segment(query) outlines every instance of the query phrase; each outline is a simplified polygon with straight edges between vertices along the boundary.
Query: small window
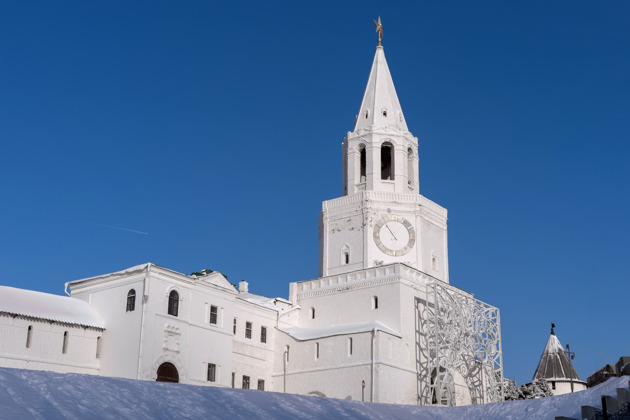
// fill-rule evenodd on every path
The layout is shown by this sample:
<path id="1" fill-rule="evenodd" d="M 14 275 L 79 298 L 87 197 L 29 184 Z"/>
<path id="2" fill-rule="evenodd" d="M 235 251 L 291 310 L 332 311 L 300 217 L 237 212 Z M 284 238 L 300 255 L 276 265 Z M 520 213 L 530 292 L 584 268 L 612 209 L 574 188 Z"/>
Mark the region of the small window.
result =
<path id="1" fill-rule="evenodd" d="M 235 388 L 235 372 L 232 372 L 231 381 L 231 388 Z"/>
<path id="2" fill-rule="evenodd" d="M 236 334 L 237 324 L 237 318 L 234 318 L 233 323 L 233 332 L 234 336 Z"/>
<path id="3" fill-rule="evenodd" d="M 210 308 L 210 316 L 209 320 L 210 324 L 212 324 L 216 325 L 217 323 L 218 314 L 218 310 L 216 306 L 212 305 Z"/>
<path id="4" fill-rule="evenodd" d="M 319 359 L 319 347 L 320 349 L 319 343 L 315 343 L 315 358 L 318 359 Z"/>
<path id="5" fill-rule="evenodd" d="M 68 343 L 68 333 L 69 332 L 65 331 L 63 336 L 63 340 L 62 353 L 65 354 L 67 353 Z"/>
<path id="6" fill-rule="evenodd" d="M 246 338 L 251 339 L 252 335 L 252 323 L 250 322 L 246 322 L 246 326 L 245 335 Z"/>
<path id="7" fill-rule="evenodd" d="M 168 308 L 168 314 L 177 317 L 178 315 L 179 296 L 177 292 L 173 290 L 174 291 L 171 291 L 169 295 Z"/>
<path id="8" fill-rule="evenodd" d="M 349 252 L 348 251 L 344 251 L 342 255 L 342 264 L 344 265 L 349 264 L 350 258 Z"/>
<path id="9" fill-rule="evenodd" d="M 244 375 L 242 381 L 242 389 L 249 389 L 250 387 L 250 377 Z"/>
<path id="10" fill-rule="evenodd" d="M 208 363 L 207 370 L 207 381 L 210 382 L 215 382 L 216 380 L 216 365 L 214 364 Z"/>
<path id="11" fill-rule="evenodd" d="M 285 362 L 288 363 L 289 361 L 290 350 L 290 346 L 288 344 L 285 348 L 285 353 L 284 351 L 285 357 Z"/>
<path id="12" fill-rule="evenodd" d="M 257 389 L 260 391 L 264 391 L 264 380 L 260 379 L 259 378 L 258 383 Z"/>
<path id="13" fill-rule="evenodd" d="M 350 338 L 348 340 L 348 354 L 351 355 L 353 354 L 353 340 L 354 339 Z"/>
<path id="14" fill-rule="evenodd" d="M 378 298 L 377 296 L 373 296 L 372 299 L 372 309 L 378 309 Z"/>
<path id="15" fill-rule="evenodd" d="M 382 110 L 381 111 L 383 116 L 386 117 L 387 117 L 387 110 L 386 108 L 382 108 Z"/>
<path id="16" fill-rule="evenodd" d="M 310 309 L 310 317 L 311 319 L 315 319 L 315 309 L 316 308 L 312 307 Z"/>
<path id="17" fill-rule="evenodd" d="M 130 312 L 135 310 L 135 307 L 136 293 L 134 289 L 130 289 L 127 296 L 126 312 Z"/>
<path id="18" fill-rule="evenodd" d="M 552 390 L 555 390 L 556 389 L 556 385 L 555 381 L 553 381 L 551 382 L 552 388 Z"/>
<path id="19" fill-rule="evenodd" d="M 101 350 L 101 336 L 97 337 L 96 346 L 96 357 L 97 359 L 100 358 Z"/>
<path id="20" fill-rule="evenodd" d="M 364 113 L 364 117 L 365 119 L 369 118 L 370 113 L 369 109 L 365 109 Z"/>
<path id="21" fill-rule="evenodd" d="M 26 348 L 30 348 L 31 344 L 33 327 L 32 326 L 28 326 L 27 332 L 26 347 Z"/>
<path id="22" fill-rule="evenodd" d="M 267 341 L 267 328 L 263 326 L 261 328 L 261 332 L 260 339 L 261 343 L 266 343 Z"/>
<path id="23" fill-rule="evenodd" d="M 436 256 L 434 255 L 432 255 L 432 269 L 436 271 L 438 270 L 438 260 Z"/>

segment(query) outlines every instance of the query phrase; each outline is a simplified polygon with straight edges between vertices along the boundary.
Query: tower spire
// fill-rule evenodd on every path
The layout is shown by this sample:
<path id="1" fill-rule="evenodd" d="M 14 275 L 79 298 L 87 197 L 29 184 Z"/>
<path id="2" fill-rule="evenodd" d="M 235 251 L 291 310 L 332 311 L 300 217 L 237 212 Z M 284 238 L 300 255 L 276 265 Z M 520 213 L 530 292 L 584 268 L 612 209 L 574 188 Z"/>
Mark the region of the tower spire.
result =
<path id="1" fill-rule="evenodd" d="M 396 129 L 404 133 L 408 132 L 408 130 L 387 63 L 385 57 L 383 48 L 381 44 L 383 27 L 380 24 L 380 16 L 379 21 L 375 21 L 379 35 L 378 42 L 372 66 L 357 119 L 355 124 L 354 131 L 361 129 L 370 129 L 386 127 Z"/>

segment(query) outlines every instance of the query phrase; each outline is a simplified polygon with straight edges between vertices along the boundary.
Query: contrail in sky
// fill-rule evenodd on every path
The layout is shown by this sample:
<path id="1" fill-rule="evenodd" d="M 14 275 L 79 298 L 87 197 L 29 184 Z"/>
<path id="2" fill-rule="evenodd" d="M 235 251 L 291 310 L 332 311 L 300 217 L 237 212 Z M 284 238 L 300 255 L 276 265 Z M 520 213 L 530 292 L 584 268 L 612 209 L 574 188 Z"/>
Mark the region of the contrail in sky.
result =
<path id="1" fill-rule="evenodd" d="M 149 233 L 131 229 L 120 227 L 108 225 L 97 223 L 91 222 L 94 224 L 98 226 L 114 229 L 131 232 L 134 233 L 145 235 L 149 235 Z"/>
<path id="2" fill-rule="evenodd" d="M 145 235 L 149 235 L 149 233 L 137 230 L 122 227 L 103 224 L 90 221 L 73 218 L 63 217 L 56 216 L 56 217 L 70 221 L 77 222 L 94 225 L 102 227 L 107 228 L 125 231 L 138 234 Z"/>

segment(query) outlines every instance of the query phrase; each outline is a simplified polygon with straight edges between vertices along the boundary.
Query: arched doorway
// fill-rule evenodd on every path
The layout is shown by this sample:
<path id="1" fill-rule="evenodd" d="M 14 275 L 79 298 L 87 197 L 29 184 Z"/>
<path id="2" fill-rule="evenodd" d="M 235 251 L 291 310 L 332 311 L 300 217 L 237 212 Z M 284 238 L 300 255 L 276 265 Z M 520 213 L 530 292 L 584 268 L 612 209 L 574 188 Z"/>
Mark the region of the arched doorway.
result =
<path id="1" fill-rule="evenodd" d="M 175 366 L 169 362 L 165 362 L 160 365 L 157 370 L 157 377 L 156 381 L 163 382 L 179 383 L 179 377 L 178 372 Z"/>

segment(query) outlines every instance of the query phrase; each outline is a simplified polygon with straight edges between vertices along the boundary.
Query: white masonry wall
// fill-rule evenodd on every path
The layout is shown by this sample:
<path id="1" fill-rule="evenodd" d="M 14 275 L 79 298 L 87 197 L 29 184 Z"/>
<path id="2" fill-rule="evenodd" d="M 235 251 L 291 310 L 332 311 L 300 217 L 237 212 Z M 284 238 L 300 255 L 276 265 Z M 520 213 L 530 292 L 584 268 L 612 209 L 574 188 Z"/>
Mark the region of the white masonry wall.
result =
<path id="1" fill-rule="evenodd" d="M 0 312 L 0 367 L 7 367 L 25 369 L 44 370 L 65 373 L 74 373 L 95 374 L 99 373 L 100 360 L 96 357 L 97 345 L 97 338 L 103 335 L 103 331 L 98 329 L 25 317 Z M 63 353 L 64 332 L 68 332 L 67 351 Z M 27 348 L 28 326 L 32 327 L 30 344 Z"/>

